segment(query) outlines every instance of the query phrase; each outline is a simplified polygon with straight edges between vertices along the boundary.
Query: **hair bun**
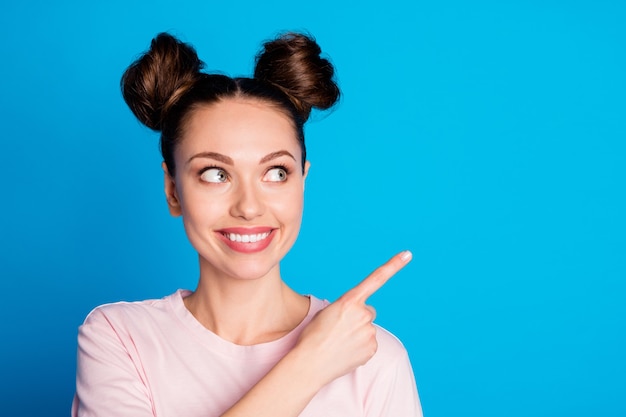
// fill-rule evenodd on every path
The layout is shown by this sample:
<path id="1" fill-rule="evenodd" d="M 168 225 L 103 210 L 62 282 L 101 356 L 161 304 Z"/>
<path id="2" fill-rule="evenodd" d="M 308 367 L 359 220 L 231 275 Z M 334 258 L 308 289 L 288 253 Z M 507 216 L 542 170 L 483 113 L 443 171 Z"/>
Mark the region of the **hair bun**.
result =
<path id="1" fill-rule="evenodd" d="M 160 131 L 163 127 L 163 122 L 167 119 L 167 115 L 180 99 L 193 85 L 200 76 L 200 71 L 204 65 L 199 59 L 195 50 L 191 45 L 183 43 L 173 36 L 166 33 L 160 33 L 152 40 L 150 49 L 128 67 L 121 79 L 122 94 L 127 104 L 136 117 L 145 125 L 154 130 Z"/>
<path id="2" fill-rule="evenodd" d="M 254 77 L 275 85 L 288 95 L 303 119 L 307 120 L 313 107 L 320 109 L 328 109 L 336 103 L 341 92 L 334 80 L 334 69 L 331 63 L 326 59 L 321 57 L 321 48 L 311 36 L 295 33 L 287 33 L 274 40 L 264 43 L 263 48 L 257 56 Z"/>

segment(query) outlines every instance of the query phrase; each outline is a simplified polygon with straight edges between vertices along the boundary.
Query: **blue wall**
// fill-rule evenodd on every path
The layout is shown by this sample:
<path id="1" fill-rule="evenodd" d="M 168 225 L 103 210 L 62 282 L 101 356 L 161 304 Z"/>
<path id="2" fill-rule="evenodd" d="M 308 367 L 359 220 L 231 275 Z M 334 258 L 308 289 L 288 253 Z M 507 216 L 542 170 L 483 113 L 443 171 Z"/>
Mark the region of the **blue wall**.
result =
<path id="1" fill-rule="evenodd" d="M 161 297 L 180 287 L 194 288 L 197 264 L 178 219 L 169 218 L 164 201 L 156 135 L 136 123 L 120 97 L 118 82 L 122 71 L 158 31 L 169 30 L 195 45 L 208 67 L 234 75 L 251 74 L 252 59 L 261 41 L 284 29 L 309 29 L 336 64 L 344 98 L 335 112 L 310 124 L 307 137 L 312 168 L 307 185 L 307 207 L 300 239 L 284 263 L 284 276 L 295 289 L 334 299 L 395 252 L 409 247 L 415 254 L 413 262 L 372 298 L 382 324 L 403 339 L 412 358 L 426 416 L 626 416 L 626 63 L 626 5 L 617 1 L 391 1 L 372 3 L 320 0 L 313 2 L 223 2 L 195 1 L 26 2 L 0 5 L 0 132 L 2 168 L 0 191 L 0 277 L 4 298 L 0 304 L 0 414 L 8 416 L 68 416 L 73 389 L 76 329 L 93 306 L 106 302 Z"/>

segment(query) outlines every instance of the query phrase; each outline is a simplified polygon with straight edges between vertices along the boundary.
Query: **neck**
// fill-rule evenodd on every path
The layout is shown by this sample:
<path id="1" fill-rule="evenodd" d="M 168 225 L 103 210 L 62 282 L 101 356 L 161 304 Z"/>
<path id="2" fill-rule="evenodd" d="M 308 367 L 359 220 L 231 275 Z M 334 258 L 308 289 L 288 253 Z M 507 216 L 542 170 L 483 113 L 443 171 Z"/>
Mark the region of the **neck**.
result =
<path id="1" fill-rule="evenodd" d="M 290 289 L 281 279 L 278 265 L 263 277 L 252 279 L 242 279 L 222 275 L 200 260 L 200 279 L 196 291 L 184 299 L 187 308 L 205 327 L 224 339 L 240 345 L 252 345 L 276 340 L 294 329 L 305 317 L 309 308 L 309 300 Z"/>

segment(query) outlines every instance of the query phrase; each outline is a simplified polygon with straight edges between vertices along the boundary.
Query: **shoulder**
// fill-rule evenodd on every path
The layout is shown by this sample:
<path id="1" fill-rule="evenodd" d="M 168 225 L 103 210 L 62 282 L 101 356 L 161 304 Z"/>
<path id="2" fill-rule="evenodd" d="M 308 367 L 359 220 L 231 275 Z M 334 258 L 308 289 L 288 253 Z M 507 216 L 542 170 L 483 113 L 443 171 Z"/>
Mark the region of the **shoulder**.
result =
<path id="1" fill-rule="evenodd" d="M 370 361 L 373 365 L 378 366 L 380 365 L 388 367 L 390 363 L 408 363 L 408 354 L 402 342 L 392 333 L 379 325 L 375 324 L 377 332 L 376 336 L 377 338 L 378 348 L 376 353 Z M 312 316 L 316 313 L 329 305 L 329 301 L 317 298 L 315 296 L 309 295 L 311 302 L 311 306 L 309 316 Z"/>
<path id="2" fill-rule="evenodd" d="M 377 326 L 377 334 L 378 348 L 375 354 L 360 370 L 366 385 L 368 394 L 365 398 L 365 406 L 368 411 L 365 415 L 372 416 L 409 416 L 413 417 L 422 416 L 421 407 L 413 371 L 407 350 L 397 337 L 382 327 Z"/>
<path id="3" fill-rule="evenodd" d="M 379 325 L 375 325 L 376 329 L 376 337 L 378 345 L 376 352 L 368 362 L 360 368 L 360 373 L 362 377 L 370 381 L 377 386 L 385 385 L 399 378 L 407 381 L 413 377 L 413 372 L 410 359 L 407 350 L 401 341 L 393 334 Z"/>
<path id="4" fill-rule="evenodd" d="M 118 318 L 123 318 L 129 316 L 148 315 L 159 309 L 159 305 L 166 299 L 153 299 L 138 301 L 122 301 L 104 304 L 94 308 L 87 316 L 84 323 L 88 323 L 105 317 L 113 319 Z"/>
<path id="5" fill-rule="evenodd" d="M 377 351 L 371 361 L 378 362 L 384 365 L 389 366 L 390 363 L 405 362 L 408 360 L 408 354 L 406 349 L 400 340 L 393 334 L 379 325 L 375 325 L 377 331 L 376 338 L 377 336 L 378 347 Z"/>
<path id="6" fill-rule="evenodd" d="M 175 293 L 160 299 L 151 299 L 139 301 L 128 302 L 124 301 L 100 305 L 92 310 L 87 316 L 80 328 L 81 333 L 93 327 L 98 328 L 106 327 L 114 329 L 118 332 L 130 331 L 133 328 L 144 328 L 161 324 L 165 321 L 172 320 L 174 315 L 171 312 L 171 303 L 176 297 L 180 297 L 181 290 Z"/>

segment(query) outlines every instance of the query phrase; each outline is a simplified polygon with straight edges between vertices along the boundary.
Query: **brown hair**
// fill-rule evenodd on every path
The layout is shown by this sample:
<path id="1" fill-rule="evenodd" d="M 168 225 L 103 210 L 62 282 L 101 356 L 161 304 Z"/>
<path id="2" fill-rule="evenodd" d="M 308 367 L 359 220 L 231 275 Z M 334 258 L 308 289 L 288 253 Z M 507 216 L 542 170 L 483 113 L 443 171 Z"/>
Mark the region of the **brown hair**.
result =
<path id="1" fill-rule="evenodd" d="M 328 109 L 337 102 L 340 92 L 334 80 L 334 68 L 328 60 L 320 56 L 322 50 L 311 36 L 295 33 L 287 33 L 265 43 L 257 56 L 253 78 L 233 78 L 219 74 L 208 74 L 201 71 L 205 64 L 199 59 L 193 47 L 166 33 L 160 33 L 152 41 L 150 49 L 128 67 L 121 79 L 122 94 L 128 106 L 141 123 L 154 130 L 161 132 L 161 152 L 170 174 L 175 176 L 174 149 L 182 138 L 185 124 L 195 109 L 227 98 L 240 97 L 254 98 L 275 106 L 289 116 L 293 122 L 301 148 L 303 168 L 306 155 L 303 126 L 308 119 L 312 108 Z"/>

